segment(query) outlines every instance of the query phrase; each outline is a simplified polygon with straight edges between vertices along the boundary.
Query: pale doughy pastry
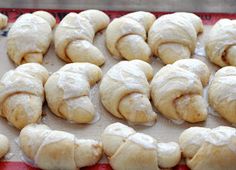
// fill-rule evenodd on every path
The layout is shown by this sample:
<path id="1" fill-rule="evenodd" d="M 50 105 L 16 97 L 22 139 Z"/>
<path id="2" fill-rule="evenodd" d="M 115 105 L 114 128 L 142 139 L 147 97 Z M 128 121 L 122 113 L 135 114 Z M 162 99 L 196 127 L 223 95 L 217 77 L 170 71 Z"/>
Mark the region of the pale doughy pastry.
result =
<path id="1" fill-rule="evenodd" d="M 48 71 L 44 67 L 39 64 L 35 63 L 27 63 L 29 64 L 24 64 L 18 67 L 14 70 L 10 70 L 4 74 L 0 81 L 0 116 L 4 117 L 14 126 L 20 129 L 28 124 L 37 122 L 41 118 L 42 112 L 42 105 L 44 101 L 44 88 L 43 86 L 46 81 L 48 77 Z"/>
<path id="2" fill-rule="evenodd" d="M 0 14 L 0 30 L 5 28 L 7 26 L 8 22 L 8 17 L 5 15 L 1 13 Z"/>
<path id="3" fill-rule="evenodd" d="M 146 35 L 149 29 L 155 20 L 156 18 L 154 15 L 148 12 L 139 11 L 137 12 L 130 13 L 112 21 L 108 26 L 107 30 L 106 31 L 106 45 L 109 50 L 111 54 L 117 57 L 122 57 L 128 60 L 137 59 L 139 59 L 145 61 L 149 61 L 149 57 L 151 56 L 151 50 L 147 43 L 146 42 L 147 37 Z"/>
<path id="4" fill-rule="evenodd" d="M 9 150 L 10 146 L 8 138 L 4 135 L 0 134 L 0 159 L 5 155 L 6 155 Z"/>
<path id="5" fill-rule="evenodd" d="M 50 24 L 51 28 L 54 28 L 55 24 L 56 26 L 56 21 L 54 17 L 49 13 L 45 11 L 37 11 L 33 13 L 31 14 L 33 14 L 40 17 L 44 19 Z"/>
<path id="6" fill-rule="evenodd" d="M 167 65 L 161 68 L 154 77 L 151 83 L 151 96 L 154 104 L 157 109 L 165 116 L 170 119 L 175 120 L 184 120 L 193 123 L 202 121 L 206 120 L 207 116 L 207 104 L 202 96 L 203 89 L 203 85 L 207 85 L 209 79 L 210 73 L 208 67 L 204 63 L 199 60 L 195 59 L 184 59 L 177 61 L 171 65 Z"/>
<path id="7" fill-rule="evenodd" d="M 101 11 L 97 10 L 87 10 L 79 13 L 79 14 L 72 12 L 65 16 L 56 29 L 54 38 L 55 48 L 57 55 L 63 60 L 67 62 L 87 62 L 95 64 L 99 66 L 105 62 L 105 59 L 101 51 L 95 46 L 93 44 L 94 37 L 96 33 L 107 27 L 110 21 L 109 17 Z"/>
<path id="8" fill-rule="evenodd" d="M 102 147 L 101 143 L 95 140 L 87 139 L 78 139 L 72 134 L 62 131 L 51 130 L 50 128 L 45 125 L 30 124 L 21 130 L 19 137 L 20 147 L 23 152 L 29 159 L 33 160 L 35 165 L 41 169 L 50 170 L 74 170 L 82 168 L 80 167 L 90 166 L 95 164 L 99 161 L 102 156 Z"/>
<path id="9" fill-rule="evenodd" d="M 231 65 L 236 66 L 236 20 L 225 19 L 221 19 L 214 25 L 209 33 L 208 37 L 206 39 L 205 47 L 206 53 L 211 62 L 212 62 L 217 65 L 222 67 L 224 66 Z"/>
<path id="10" fill-rule="evenodd" d="M 52 38 L 52 28 L 56 22 L 54 17 L 50 14 L 44 11 L 38 11 L 32 14 L 28 13 L 24 14 L 19 17 L 12 26 L 9 31 L 7 39 L 7 52 L 9 57 L 13 60 L 16 65 L 21 65 L 19 64 L 34 62 L 42 64 L 44 55 L 47 51 L 50 45 Z"/>
<path id="11" fill-rule="evenodd" d="M 178 164 L 181 157 L 181 153 L 180 148 L 178 144 L 174 142 L 164 143 L 159 143 L 152 137 L 148 135 L 142 133 L 138 133 L 132 128 L 127 126 L 120 123 L 115 123 L 106 127 L 101 137 L 104 151 L 108 158 L 110 164 L 114 170 L 159 170 L 159 167 L 164 168 L 171 168 Z"/>
<path id="12" fill-rule="evenodd" d="M 208 93 L 208 98 L 210 106 L 224 118 L 228 121 L 234 124 L 236 123 L 236 67 L 232 66 L 228 66 L 223 68 L 222 68 L 216 72 L 214 79 L 212 81 L 209 86 Z"/>
<path id="13" fill-rule="evenodd" d="M 57 71 L 50 76 L 45 85 L 46 99 L 49 107 L 53 113 L 62 118 L 78 123 L 87 123 L 91 122 L 97 118 L 97 114 L 91 101 L 89 97 L 90 86 L 93 86 L 96 82 L 100 80 L 102 76 L 102 72 L 100 68 L 94 64 L 86 63 L 70 63 L 72 64 L 67 64 Z"/>
<path id="14" fill-rule="evenodd" d="M 186 130 L 180 135 L 179 139 L 179 143 L 184 156 L 186 157 L 188 167 L 192 170 L 235 170 L 236 164 L 236 129 L 234 128 L 223 126 L 219 126 L 219 127 L 212 129 L 200 127 L 192 127 Z"/>
<path id="15" fill-rule="evenodd" d="M 201 20 L 197 15 L 190 13 L 178 12 L 176 13 L 164 15 L 158 18 L 151 27 L 148 33 L 148 43 L 154 55 L 158 56 L 165 64 L 171 64 L 178 60 L 183 59 L 190 58 L 193 53 L 194 53 L 197 41 L 197 34 L 203 31 L 203 25 Z"/>
<path id="16" fill-rule="evenodd" d="M 104 106 L 110 113 L 119 118 L 125 119 L 134 124 L 144 124 L 148 125 L 152 124 L 156 121 L 157 117 L 156 113 L 153 111 L 152 106 L 149 100 L 150 96 L 150 89 L 148 81 L 152 79 L 153 73 L 152 67 L 147 63 L 143 61 L 139 60 L 133 60 L 131 61 L 122 61 L 112 67 L 104 76 L 101 82 L 100 87 L 100 91 L 101 101 Z"/>

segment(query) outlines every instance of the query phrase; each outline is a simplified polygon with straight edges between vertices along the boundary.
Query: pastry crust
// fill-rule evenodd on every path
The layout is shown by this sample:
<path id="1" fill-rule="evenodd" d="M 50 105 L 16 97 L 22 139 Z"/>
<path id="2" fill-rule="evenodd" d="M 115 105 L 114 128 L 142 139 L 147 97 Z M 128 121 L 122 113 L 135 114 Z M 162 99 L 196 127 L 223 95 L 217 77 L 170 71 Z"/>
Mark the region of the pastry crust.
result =
<path id="1" fill-rule="evenodd" d="M 47 102 L 50 109 L 53 113 L 60 117 L 76 123 L 89 123 L 96 120 L 98 116 L 94 107 L 89 97 L 90 86 L 93 86 L 96 82 L 100 80 L 102 76 L 102 72 L 100 68 L 93 64 L 87 63 L 70 63 L 72 64 L 67 64 L 60 69 L 56 72 L 51 75 L 45 85 L 45 90 Z"/>
<path id="2" fill-rule="evenodd" d="M 213 26 L 207 38 L 206 37 L 205 50 L 207 55 L 210 60 L 210 61 L 219 66 L 222 67 L 229 65 L 236 66 L 236 45 L 235 47 L 236 41 L 236 20 L 225 19 L 221 19 Z"/>
<path id="3" fill-rule="evenodd" d="M 29 64 L 24 64 L 18 67 L 14 70 L 10 70 L 4 74 L 0 81 L 0 116 L 4 117 L 12 124 L 17 128 L 21 129 L 28 124 L 37 122 L 41 118 L 42 112 L 42 107 L 44 100 L 44 84 L 49 76 L 47 71 L 44 67 L 39 64 L 35 63 L 27 63 Z"/>
<path id="4" fill-rule="evenodd" d="M 158 143 L 155 139 L 148 135 L 142 133 L 138 133 L 133 129 L 127 126 L 120 123 L 115 123 L 106 127 L 102 134 L 102 138 L 103 148 L 105 153 L 108 157 L 110 164 L 114 170 L 156 170 L 160 167 L 165 168 L 171 168 L 178 164 L 181 157 L 181 153 L 180 148 L 178 144 L 174 142 L 166 143 Z"/>
<path id="5" fill-rule="evenodd" d="M 149 57 L 151 56 L 151 50 L 149 46 L 147 45 L 146 40 L 146 35 L 153 22 L 155 21 L 156 17 L 152 14 L 148 12 L 139 11 L 137 12 L 130 13 L 112 21 L 108 26 L 108 27 L 106 31 L 106 45 L 109 50 L 111 54 L 117 57 L 122 57 L 128 60 L 139 59 L 145 61 L 149 61 Z"/>
<path id="6" fill-rule="evenodd" d="M 150 89 L 148 81 L 152 78 L 153 72 L 152 67 L 147 63 L 143 61 L 139 60 L 134 60 L 130 61 L 122 61 L 112 67 L 104 76 L 101 82 L 100 87 L 100 91 L 101 101 L 104 106 L 110 113 L 119 118 L 124 119 L 132 123 L 137 124 L 152 124 L 156 121 L 157 117 L 156 113 L 152 109 L 151 104 L 149 100 L 150 96 Z"/>
<path id="7" fill-rule="evenodd" d="M 211 107 L 216 111 L 225 119 L 231 123 L 235 124 L 236 122 L 236 109 L 235 111 L 236 105 L 236 92 L 235 88 L 236 84 L 236 67 L 232 66 L 227 66 L 217 71 L 214 78 L 210 84 L 208 90 L 208 100 Z"/>
<path id="8" fill-rule="evenodd" d="M 45 125 L 32 124 L 27 126 L 21 131 L 19 136 L 20 144 L 21 149 L 26 156 L 32 160 L 33 160 L 36 166 L 42 169 L 49 170 L 55 170 L 59 169 L 74 170 L 87 166 L 90 166 L 95 164 L 101 159 L 102 155 L 102 148 L 101 144 L 97 141 L 89 139 L 78 139 L 72 134 L 62 131 L 51 130 L 50 128 Z"/>
<path id="9" fill-rule="evenodd" d="M 14 23 L 9 31 L 7 39 L 7 51 L 8 55 L 13 61 L 16 65 L 33 62 L 42 64 L 44 55 L 47 51 L 50 45 L 52 38 L 52 30 L 51 26 L 55 25 L 55 18 L 50 14 L 44 11 L 37 11 L 39 12 L 31 13 L 33 14 L 28 13 L 21 15 Z"/>
<path id="10" fill-rule="evenodd" d="M 96 33 L 106 28 L 110 21 L 109 17 L 103 12 L 98 10 L 87 10 L 79 13 L 79 14 L 72 12 L 65 16 L 58 26 L 55 32 L 54 40 L 56 53 L 61 59 L 67 62 L 88 62 L 100 66 L 106 61 L 101 51 L 96 47 L 93 44 L 94 37 Z"/>
<path id="11" fill-rule="evenodd" d="M 203 31 L 203 25 L 201 20 L 197 15 L 190 13 L 178 12 L 176 13 L 164 15 L 158 18 L 153 24 L 150 29 L 148 33 L 148 43 L 154 55 L 160 57 L 164 64 L 171 64 L 178 60 L 183 59 L 190 58 L 194 51 L 196 46 L 197 40 L 197 34 Z"/>
<path id="12" fill-rule="evenodd" d="M 8 22 L 8 17 L 5 15 L 1 13 L 0 14 L 0 30 L 5 28 L 7 26 Z"/>
<path id="13" fill-rule="evenodd" d="M 151 83 L 151 96 L 154 104 L 157 109 L 165 116 L 170 119 L 175 120 L 184 120 L 193 123 L 202 121 L 206 120 L 207 116 L 207 105 L 202 96 L 203 89 L 203 85 L 207 85 L 209 79 L 210 73 L 207 66 L 199 60 L 195 59 L 185 59 L 177 61 L 171 65 L 167 65 L 161 68 L 156 74 L 153 79 Z"/>
<path id="14" fill-rule="evenodd" d="M 4 135 L 0 134 L 0 159 L 6 155 L 8 153 L 10 146 L 8 138 Z"/>
<path id="15" fill-rule="evenodd" d="M 193 127 L 186 130 L 180 135 L 179 142 L 182 151 L 187 160 L 187 166 L 193 170 L 201 170 L 205 169 L 210 170 L 234 170 L 236 166 L 236 159 L 235 155 L 236 149 L 236 129 L 234 128 L 223 126 L 219 126 L 219 127 L 212 129 L 200 127 Z"/>

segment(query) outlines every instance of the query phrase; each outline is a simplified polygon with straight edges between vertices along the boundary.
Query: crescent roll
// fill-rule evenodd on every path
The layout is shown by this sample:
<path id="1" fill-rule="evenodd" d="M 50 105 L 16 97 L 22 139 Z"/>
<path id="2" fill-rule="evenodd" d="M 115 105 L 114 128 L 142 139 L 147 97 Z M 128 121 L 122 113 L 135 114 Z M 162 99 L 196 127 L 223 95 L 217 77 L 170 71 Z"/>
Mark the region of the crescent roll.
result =
<path id="1" fill-rule="evenodd" d="M 106 43 L 107 47 L 111 53 L 113 55 L 117 57 L 122 57 L 128 60 L 139 59 L 145 61 L 149 61 L 149 57 L 151 56 L 151 50 L 147 43 L 146 42 L 147 37 L 146 35 L 149 29 L 155 20 L 156 18 L 154 15 L 148 12 L 139 11 L 137 12 L 130 13 L 112 21 L 108 26 L 107 30 L 106 31 Z"/>
<path id="2" fill-rule="evenodd" d="M 55 32 L 54 40 L 56 53 L 61 59 L 67 62 L 88 62 L 99 66 L 101 65 L 106 61 L 101 51 L 96 47 L 93 44 L 94 37 L 96 33 L 107 27 L 110 21 L 109 17 L 103 12 L 98 10 L 87 10 L 79 13 L 79 14 L 72 12 L 65 16 L 58 26 Z"/>
<path id="3" fill-rule="evenodd" d="M 67 64 L 60 69 L 56 72 L 51 75 L 45 85 L 46 99 L 49 107 L 53 113 L 62 118 L 78 123 L 88 123 L 93 121 L 97 117 L 96 112 L 92 103 L 89 97 L 90 86 L 93 86 L 96 82 L 100 80 L 102 76 L 102 72 L 100 68 L 94 64 L 86 63 L 70 63 L 72 64 Z"/>
<path id="4" fill-rule="evenodd" d="M 17 128 L 21 129 L 28 124 L 37 122 L 41 118 L 42 112 L 42 107 L 44 100 L 44 85 L 49 75 L 48 71 L 42 66 L 37 63 L 28 63 L 17 67 L 15 70 L 10 70 L 4 74 L 0 81 L 0 116 L 5 117 L 11 124 Z"/>
<path id="5" fill-rule="evenodd" d="M 104 106 L 110 113 L 119 118 L 124 119 L 132 123 L 137 124 L 145 124 L 149 125 L 154 123 L 156 121 L 157 117 L 156 113 L 153 111 L 152 106 L 149 100 L 150 96 L 150 89 L 148 81 L 152 78 L 153 74 L 152 67 L 147 63 L 143 61 L 139 60 L 134 60 L 130 61 L 122 61 L 112 67 L 104 76 L 101 82 L 100 87 L 100 91 L 101 101 Z"/>
<path id="6" fill-rule="evenodd" d="M 216 111 L 225 119 L 230 122 L 234 124 L 236 123 L 236 88 L 235 90 L 236 84 L 236 67 L 232 66 L 227 66 L 217 71 L 214 78 L 210 84 L 208 90 L 208 100 L 211 107 Z"/>
<path id="7" fill-rule="evenodd" d="M 101 137 L 104 151 L 108 158 L 110 164 L 114 170 L 159 170 L 159 167 L 164 168 L 171 168 L 178 164 L 181 157 L 181 153 L 180 148 L 178 144 L 174 142 L 164 143 L 159 143 L 152 137 L 148 135 L 142 133 L 138 133 L 132 128 L 127 126 L 120 123 L 113 123 L 105 128 L 104 132 L 103 132 Z"/>
<path id="8" fill-rule="evenodd" d="M 38 167 L 45 170 L 77 170 L 81 168 L 86 166 L 90 166 L 95 164 L 101 159 L 102 155 L 102 148 L 101 143 L 95 140 L 87 139 L 78 139 L 72 134 L 62 131 L 52 130 L 45 125 L 30 124 L 21 130 L 19 137 L 21 151 L 31 160 L 35 162 L 33 163 Z"/>
<path id="9" fill-rule="evenodd" d="M 157 109 L 165 116 L 170 119 L 175 120 L 184 120 L 193 123 L 203 121 L 207 118 L 207 105 L 205 101 L 202 96 L 203 89 L 203 85 L 207 85 L 209 79 L 210 73 L 208 67 L 204 63 L 199 60 L 195 59 L 183 59 L 178 61 L 171 65 L 167 65 L 161 68 L 156 74 L 153 79 L 151 83 L 151 96 L 154 104 Z"/>
<path id="10" fill-rule="evenodd" d="M 212 129 L 200 127 L 192 127 L 182 132 L 179 138 L 179 143 L 184 157 L 186 157 L 187 165 L 191 170 L 235 170 L 236 164 L 236 129 L 231 127 L 223 126 L 219 126 L 219 127 Z"/>
<path id="11" fill-rule="evenodd" d="M 236 66 L 236 20 L 225 19 L 221 19 L 213 26 L 207 38 L 206 39 L 205 47 L 206 53 L 211 62 L 212 62 L 217 65 L 223 67 L 229 65 Z"/>
<path id="12" fill-rule="evenodd" d="M 148 43 L 154 55 L 158 56 L 162 61 L 163 63 L 167 64 L 171 64 L 178 60 L 190 58 L 193 53 L 194 53 L 197 41 L 197 34 L 203 31 L 203 25 L 201 20 L 197 15 L 190 13 L 178 12 L 176 13 L 164 15 L 158 18 L 153 24 L 150 29 L 148 33 Z"/>
<path id="13" fill-rule="evenodd" d="M 44 11 L 38 11 L 31 14 L 29 13 L 24 14 L 19 17 L 12 26 L 9 31 L 7 39 L 7 52 L 8 56 L 12 59 L 15 64 L 18 65 L 25 63 L 29 63 L 33 62 L 42 64 L 44 55 L 47 51 L 50 45 L 52 38 L 52 29 L 56 22 L 54 17 L 50 14 Z"/>

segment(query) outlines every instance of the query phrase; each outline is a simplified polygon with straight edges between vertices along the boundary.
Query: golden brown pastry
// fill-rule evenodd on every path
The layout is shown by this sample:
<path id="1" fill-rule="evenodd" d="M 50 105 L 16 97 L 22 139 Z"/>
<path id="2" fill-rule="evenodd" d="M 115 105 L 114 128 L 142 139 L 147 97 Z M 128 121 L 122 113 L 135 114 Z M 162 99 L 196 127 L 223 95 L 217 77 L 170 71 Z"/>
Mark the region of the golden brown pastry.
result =
<path id="1" fill-rule="evenodd" d="M 24 64 L 18 67 L 14 70 L 10 70 L 4 74 L 0 81 L 0 116 L 4 117 L 12 124 L 17 128 L 21 129 L 28 124 L 37 122 L 41 118 L 42 112 L 42 107 L 44 100 L 44 84 L 49 76 L 47 71 L 44 67 L 39 64 L 35 63 L 27 63 L 29 64 Z"/>
<path id="2" fill-rule="evenodd" d="M 117 57 L 122 57 L 128 60 L 139 59 L 145 61 L 149 61 L 149 57 L 151 56 L 151 50 L 147 43 L 146 42 L 147 37 L 146 35 L 149 29 L 155 20 L 156 18 L 154 15 L 148 12 L 139 11 L 137 12 L 130 13 L 112 21 L 108 26 L 107 30 L 106 31 L 106 45 L 109 50 L 111 54 Z"/>
<path id="3" fill-rule="evenodd" d="M 8 22 L 8 17 L 5 15 L 1 13 L 0 14 L 0 30 L 5 28 L 7 26 Z"/>
<path id="4" fill-rule="evenodd" d="M 99 66 L 101 65 L 106 61 L 101 51 L 95 46 L 93 44 L 94 37 L 96 33 L 107 27 L 110 21 L 109 17 L 103 12 L 98 10 L 87 10 L 79 13 L 79 14 L 72 12 L 65 16 L 56 29 L 54 38 L 55 48 L 57 55 L 63 60 L 67 62 L 88 62 Z"/>
<path id="5" fill-rule="evenodd" d="M 223 126 L 219 126 L 219 127 L 212 129 L 200 127 L 193 127 L 186 130 L 180 135 L 179 139 L 179 143 L 183 154 L 186 158 L 188 167 L 192 170 L 235 170 L 236 164 L 236 129 L 234 128 Z"/>
<path id="6" fill-rule="evenodd" d="M 27 13 L 20 16 L 14 23 L 9 31 L 7 39 L 7 51 L 8 55 L 13 61 L 17 65 L 34 62 L 42 64 L 44 55 L 47 51 L 50 45 L 52 37 L 52 28 L 56 22 L 54 17 L 50 14 L 44 11 L 38 11 L 31 14 Z"/>
<path id="7" fill-rule="evenodd" d="M 216 72 L 214 79 L 211 82 L 208 89 L 208 100 L 211 107 L 217 112 L 225 119 L 230 122 L 234 124 L 236 123 L 236 88 L 235 90 L 236 84 L 236 67 L 232 66 L 229 66 L 222 68 Z"/>
<path id="8" fill-rule="evenodd" d="M 141 124 L 152 125 L 156 121 L 157 117 L 156 113 L 153 111 L 152 106 L 149 100 L 150 96 L 150 89 L 148 81 L 152 78 L 153 74 L 152 67 L 147 63 L 143 61 L 139 60 L 134 60 L 130 61 L 122 61 L 115 65 L 106 73 L 102 79 L 100 86 L 100 91 L 101 101 L 104 106 L 110 113 L 119 118 L 124 119 L 134 124 Z"/>
<path id="9" fill-rule="evenodd" d="M 8 138 L 4 135 L 0 134 L 0 159 L 4 156 L 6 155 L 9 150 L 10 146 Z"/>
<path id="10" fill-rule="evenodd" d="M 86 63 L 70 63 L 72 64 L 67 64 L 57 71 L 50 76 L 45 85 L 45 90 L 47 102 L 49 107 L 53 113 L 62 118 L 78 123 L 88 123 L 96 120 L 98 116 L 94 107 L 89 97 L 90 86 L 93 86 L 96 82 L 100 80 L 102 76 L 102 72 L 100 68 L 94 64 Z"/>
<path id="11" fill-rule="evenodd" d="M 217 65 L 223 67 L 229 65 L 236 66 L 236 48 L 235 44 L 236 40 L 236 20 L 222 19 L 221 19 L 213 26 L 207 38 L 206 39 L 205 47 L 206 53 L 211 62 L 212 62 Z"/>
<path id="12" fill-rule="evenodd" d="M 207 104 L 202 96 L 203 90 L 203 85 L 207 85 L 209 79 L 210 73 L 207 66 L 199 60 L 195 59 L 185 59 L 177 61 L 171 65 L 167 65 L 161 68 L 156 74 L 153 79 L 151 83 L 151 96 L 154 104 L 157 109 L 165 116 L 170 119 L 175 120 L 184 120 L 193 123 L 202 121 L 206 120 L 207 116 Z"/>
<path id="13" fill-rule="evenodd" d="M 158 56 L 165 64 L 171 64 L 178 60 L 190 58 L 193 53 L 194 53 L 197 41 L 197 34 L 203 31 L 203 25 L 201 19 L 197 16 L 195 14 L 182 12 L 178 12 L 176 13 L 164 15 L 158 18 L 151 27 L 148 33 L 148 43 L 154 55 Z"/>
<path id="14" fill-rule="evenodd" d="M 20 147 L 23 152 L 29 159 L 33 160 L 36 166 L 42 169 L 49 170 L 56 170 L 60 169 L 65 170 L 74 170 L 78 169 L 82 167 L 94 165 L 99 161 L 102 156 L 102 148 L 101 143 L 95 140 L 87 139 L 78 139 L 72 134 L 62 131 L 51 130 L 50 128 L 45 125 L 30 124 L 21 130 L 19 137 Z"/>
<path id="15" fill-rule="evenodd" d="M 181 157 L 181 153 L 180 148 L 178 144 L 174 142 L 164 143 L 158 143 L 155 139 L 148 135 L 142 133 L 138 133 L 132 128 L 127 126 L 120 123 L 113 123 L 105 128 L 104 132 L 102 133 L 102 137 L 103 148 L 105 153 L 108 157 L 110 164 L 114 170 L 159 170 L 159 167 L 166 168 L 171 168 L 178 164 Z"/>

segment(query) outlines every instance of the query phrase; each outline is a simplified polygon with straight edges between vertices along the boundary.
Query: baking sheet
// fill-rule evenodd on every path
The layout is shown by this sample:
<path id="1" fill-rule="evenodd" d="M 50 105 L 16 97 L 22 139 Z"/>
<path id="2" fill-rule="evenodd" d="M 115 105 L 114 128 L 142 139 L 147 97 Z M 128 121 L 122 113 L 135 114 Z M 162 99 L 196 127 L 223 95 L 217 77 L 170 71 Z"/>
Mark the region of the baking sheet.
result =
<path id="1" fill-rule="evenodd" d="M 229 13 L 236 13 L 236 0 L 147 0 L 89 0 L 65 0 L 67 1 L 59 0 L 1 0 L 0 2 L 0 7 L 9 8 L 21 8 L 54 9 L 81 9 L 79 10 L 85 9 L 89 9 L 94 8 L 92 9 L 108 10 L 106 9 L 115 10 L 128 10 L 135 11 L 140 10 L 161 11 L 165 11 L 169 12 L 176 11 L 201 12 L 209 12 L 220 13 L 224 12 Z"/>
<path id="2" fill-rule="evenodd" d="M 92 88 L 91 93 L 91 97 L 92 101 L 95 106 L 96 110 L 100 113 L 100 119 L 96 122 L 92 124 L 83 125 L 77 124 L 73 124 L 63 119 L 59 118 L 52 113 L 50 111 L 45 102 L 43 109 L 44 116 L 40 122 L 47 125 L 51 128 L 57 130 L 61 130 L 73 133 L 76 137 L 81 138 L 85 138 L 100 139 L 100 136 L 106 126 L 117 121 L 126 124 L 128 123 L 117 118 L 116 118 L 106 111 L 100 102 L 98 89 L 99 83 Z M 152 127 L 142 126 L 131 126 L 139 132 L 143 132 L 152 136 L 158 140 L 158 142 L 166 142 L 173 141 L 177 142 L 180 134 L 183 130 L 192 126 L 200 126 L 212 128 L 216 127 L 220 125 L 225 125 L 229 126 L 231 125 L 218 116 L 213 115 L 212 111 L 210 111 L 207 121 L 202 123 L 191 124 L 189 123 L 177 124 L 167 119 L 158 113 L 158 120 L 156 124 Z M 15 128 L 8 123 L 5 118 L 0 118 L 0 133 L 5 134 L 9 138 L 11 145 L 10 151 L 3 160 L 8 161 L 22 161 L 22 155 L 19 147 L 17 143 L 17 139 L 20 131 Z M 96 35 L 94 42 L 97 47 L 102 51 L 106 59 L 105 64 L 101 67 L 104 74 L 115 64 L 120 61 L 111 56 L 105 46 L 105 40 L 104 36 L 105 30 Z M 211 71 L 212 77 L 218 68 L 218 67 L 210 63 L 205 56 L 204 47 L 204 39 L 210 30 L 211 26 L 205 25 L 204 29 L 204 33 L 199 36 L 198 41 L 197 47 L 193 56 L 193 58 L 196 58 L 206 63 Z M 10 26 L 4 30 L 0 32 L 2 35 L 0 38 L 0 53 L 1 57 L 0 68 L 0 76 L 11 69 L 16 67 L 8 57 L 6 51 L 6 32 Z M 53 43 L 52 43 L 48 52 L 44 58 L 43 64 L 51 73 L 56 71 L 66 63 L 59 59 L 56 55 L 54 51 L 54 47 Z M 159 58 L 153 57 L 151 59 L 151 64 L 154 70 L 155 74 L 163 65 Z M 206 94 L 208 88 L 205 88 L 205 99 L 207 100 Z M 107 162 L 105 157 L 99 162 Z"/>

